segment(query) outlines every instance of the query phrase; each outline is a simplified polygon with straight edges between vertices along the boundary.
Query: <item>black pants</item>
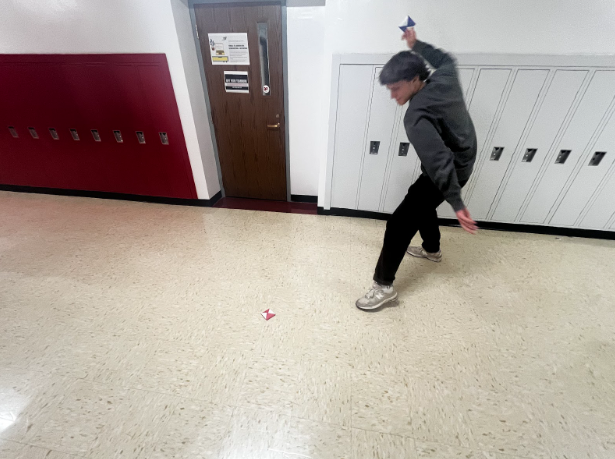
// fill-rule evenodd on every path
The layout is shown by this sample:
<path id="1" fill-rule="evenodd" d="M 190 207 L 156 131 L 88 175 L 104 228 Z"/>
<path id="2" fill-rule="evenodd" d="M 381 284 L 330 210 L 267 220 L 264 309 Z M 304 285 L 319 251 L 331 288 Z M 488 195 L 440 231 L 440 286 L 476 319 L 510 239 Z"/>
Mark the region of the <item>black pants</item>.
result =
<path id="1" fill-rule="evenodd" d="M 387 286 L 392 284 L 400 264 L 412 239 L 418 230 L 423 240 L 423 247 L 426 252 L 434 253 L 440 251 L 440 233 L 436 209 L 444 200 L 443 195 L 432 181 L 426 175 L 421 175 L 418 179 L 410 188 L 405 198 L 388 220 L 382 250 L 375 270 L 374 279 L 377 283 Z"/>

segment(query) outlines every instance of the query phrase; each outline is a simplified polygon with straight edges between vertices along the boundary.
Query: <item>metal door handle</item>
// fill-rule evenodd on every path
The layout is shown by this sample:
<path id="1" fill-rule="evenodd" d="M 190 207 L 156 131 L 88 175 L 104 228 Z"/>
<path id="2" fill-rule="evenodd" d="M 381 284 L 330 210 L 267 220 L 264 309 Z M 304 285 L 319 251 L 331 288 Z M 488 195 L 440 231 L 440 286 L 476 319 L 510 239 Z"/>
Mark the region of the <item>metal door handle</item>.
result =
<path id="1" fill-rule="evenodd" d="M 267 125 L 267 128 L 272 129 L 278 129 L 280 127 L 280 123 L 278 123 L 274 125 Z"/>

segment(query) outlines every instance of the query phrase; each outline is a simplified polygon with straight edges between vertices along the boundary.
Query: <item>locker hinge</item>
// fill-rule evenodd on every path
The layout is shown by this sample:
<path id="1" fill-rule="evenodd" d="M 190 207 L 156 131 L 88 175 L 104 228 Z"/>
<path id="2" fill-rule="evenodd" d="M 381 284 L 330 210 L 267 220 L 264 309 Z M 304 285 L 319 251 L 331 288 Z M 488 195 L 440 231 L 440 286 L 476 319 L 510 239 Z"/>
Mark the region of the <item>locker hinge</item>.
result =
<path id="1" fill-rule="evenodd" d="M 198 39 L 200 39 L 199 35 L 198 28 L 199 27 L 195 26 L 195 30 L 197 38 Z"/>

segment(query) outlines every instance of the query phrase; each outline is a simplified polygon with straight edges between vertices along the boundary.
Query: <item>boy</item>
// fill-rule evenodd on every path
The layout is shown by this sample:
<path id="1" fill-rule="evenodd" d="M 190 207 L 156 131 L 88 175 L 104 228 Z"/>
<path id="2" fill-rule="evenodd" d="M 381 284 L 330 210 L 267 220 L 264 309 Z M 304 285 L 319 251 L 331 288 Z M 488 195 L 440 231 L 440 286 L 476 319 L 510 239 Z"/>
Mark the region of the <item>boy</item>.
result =
<path id="1" fill-rule="evenodd" d="M 418 40 L 412 27 L 404 32 L 403 37 L 412 51 L 399 52 L 385 66 L 380 75 L 380 83 L 387 86 L 398 105 L 410 104 L 403 121 L 408 138 L 414 147 L 421 162 L 422 174 L 410 188 L 405 198 L 388 220 L 382 249 L 374 275 L 374 284 L 367 294 L 356 302 L 357 307 L 364 310 L 374 310 L 397 298 L 397 293 L 393 287 L 396 272 L 407 250 L 411 256 L 441 262 L 440 239 L 436 208 L 445 200 L 452 206 L 463 229 L 474 235 L 477 228 L 461 198 L 461 189 L 469 180 L 476 156 L 477 144 L 474 126 L 465 105 L 454 59 L 446 53 Z M 418 230 L 423 240 L 422 247 L 407 247 Z M 431 75 L 422 57 L 436 70 Z"/>

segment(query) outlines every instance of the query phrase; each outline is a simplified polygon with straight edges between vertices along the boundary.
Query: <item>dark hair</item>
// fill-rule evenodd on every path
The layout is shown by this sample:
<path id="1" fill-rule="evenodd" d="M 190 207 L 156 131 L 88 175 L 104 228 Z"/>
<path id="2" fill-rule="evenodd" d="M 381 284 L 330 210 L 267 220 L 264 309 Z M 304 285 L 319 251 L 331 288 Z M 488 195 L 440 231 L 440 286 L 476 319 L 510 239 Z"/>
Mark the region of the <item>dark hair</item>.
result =
<path id="1" fill-rule="evenodd" d="M 425 63 L 421 57 L 409 51 L 403 51 L 392 57 L 383 68 L 380 74 L 379 78 L 381 85 L 393 84 L 402 81 L 412 81 L 417 75 L 421 81 L 425 81 L 428 77 L 430 73 Z"/>

